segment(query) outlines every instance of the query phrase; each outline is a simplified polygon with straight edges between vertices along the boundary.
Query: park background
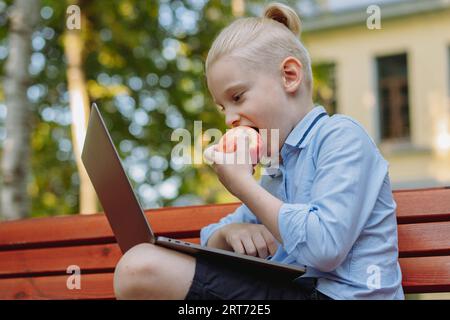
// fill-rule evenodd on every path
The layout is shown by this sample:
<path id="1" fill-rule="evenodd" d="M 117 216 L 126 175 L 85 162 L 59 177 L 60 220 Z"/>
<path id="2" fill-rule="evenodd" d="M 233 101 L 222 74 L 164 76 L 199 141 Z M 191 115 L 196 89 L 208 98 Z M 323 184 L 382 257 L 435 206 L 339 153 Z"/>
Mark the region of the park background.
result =
<path id="1" fill-rule="evenodd" d="M 211 168 L 206 165 L 184 165 L 170 155 L 177 142 L 170 139 L 174 129 L 184 128 L 193 133 L 194 121 L 202 121 L 203 131 L 213 127 L 226 131 L 223 116 L 219 114 L 206 87 L 204 76 L 204 64 L 209 47 L 222 28 L 240 16 L 258 16 L 268 2 L 255 0 L 177 0 L 139 0 L 87 1 L 36 0 L 0 1 L 0 153 L 1 163 L 0 186 L 0 219 L 7 220 L 46 216 L 95 213 L 102 210 L 79 158 L 90 103 L 95 102 L 100 108 L 141 204 L 145 209 L 167 206 L 178 206 L 236 201 L 219 182 Z M 441 0 L 329 1 L 282 1 L 296 9 L 303 22 L 302 40 L 310 53 L 313 65 L 315 102 L 324 105 L 331 114 L 340 113 L 353 117 L 364 126 L 390 164 L 390 176 L 394 189 L 418 188 L 450 185 L 450 1 Z M 69 27 L 77 13 L 80 17 L 79 29 Z M 379 26 L 374 19 L 378 12 L 380 16 Z"/>

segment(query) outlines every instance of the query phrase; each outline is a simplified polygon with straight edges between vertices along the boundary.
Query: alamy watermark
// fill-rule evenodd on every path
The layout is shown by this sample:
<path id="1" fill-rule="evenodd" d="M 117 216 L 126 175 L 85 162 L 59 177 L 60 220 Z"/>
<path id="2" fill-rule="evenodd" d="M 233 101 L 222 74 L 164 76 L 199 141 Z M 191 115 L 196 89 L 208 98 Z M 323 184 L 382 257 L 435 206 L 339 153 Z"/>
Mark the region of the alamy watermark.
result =
<path id="1" fill-rule="evenodd" d="M 366 282 L 368 288 L 371 289 L 380 289 L 381 287 L 381 269 L 379 266 L 375 265 L 369 265 L 367 268 L 366 273 L 369 274 L 369 275 Z"/>
<path id="2" fill-rule="evenodd" d="M 81 28 L 81 11 L 79 6 L 75 5 L 71 5 L 67 8 L 66 12 L 67 16 L 66 23 L 66 27 L 70 30 L 80 30 Z"/>
<path id="3" fill-rule="evenodd" d="M 377 5 L 371 5 L 367 7 L 366 13 L 370 15 L 368 17 L 366 20 L 366 25 L 369 30 L 379 30 L 382 28 L 381 25 L 381 8 Z"/>
<path id="4" fill-rule="evenodd" d="M 215 128 L 210 128 L 203 132 L 202 121 L 194 121 L 194 132 L 193 137 L 189 130 L 182 128 L 178 128 L 174 130 L 171 136 L 171 141 L 180 142 L 173 147 L 171 154 L 171 159 L 178 164 L 187 165 L 199 165 L 205 163 L 210 165 L 214 162 L 205 155 L 205 150 L 218 143 L 222 137 L 222 132 Z M 258 149 L 263 153 L 258 156 L 262 169 L 262 174 L 271 174 L 271 169 L 278 169 L 279 165 L 279 129 L 270 129 L 270 136 L 267 129 L 260 129 L 259 132 L 263 144 L 262 148 Z M 223 164 L 244 164 L 249 163 L 250 159 L 249 145 L 246 145 L 245 136 L 238 136 L 236 143 L 236 151 L 232 153 L 222 153 L 222 158 L 216 158 L 216 163 Z M 270 138 L 270 148 L 267 146 Z M 205 147 L 205 142 L 210 144 Z"/>
<path id="5" fill-rule="evenodd" d="M 80 290 L 81 288 L 81 270 L 79 266 L 75 265 L 71 265 L 67 267 L 66 273 L 71 275 L 67 279 L 66 283 L 67 289 L 72 290 Z"/>

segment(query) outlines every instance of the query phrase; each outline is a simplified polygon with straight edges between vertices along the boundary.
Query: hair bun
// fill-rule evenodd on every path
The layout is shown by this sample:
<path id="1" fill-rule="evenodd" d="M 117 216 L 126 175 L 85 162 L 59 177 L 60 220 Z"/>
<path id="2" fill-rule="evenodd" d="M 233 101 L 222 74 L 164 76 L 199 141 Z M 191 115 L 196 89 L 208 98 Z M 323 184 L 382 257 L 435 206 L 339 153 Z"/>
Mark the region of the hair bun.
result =
<path id="1" fill-rule="evenodd" d="M 295 11 L 290 7 L 284 4 L 276 2 L 272 2 L 264 10 L 263 17 L 275 20 L 283 24 L 297 36 L 299 37 L 301 33 L 301 21 L 299 17 Z"/>

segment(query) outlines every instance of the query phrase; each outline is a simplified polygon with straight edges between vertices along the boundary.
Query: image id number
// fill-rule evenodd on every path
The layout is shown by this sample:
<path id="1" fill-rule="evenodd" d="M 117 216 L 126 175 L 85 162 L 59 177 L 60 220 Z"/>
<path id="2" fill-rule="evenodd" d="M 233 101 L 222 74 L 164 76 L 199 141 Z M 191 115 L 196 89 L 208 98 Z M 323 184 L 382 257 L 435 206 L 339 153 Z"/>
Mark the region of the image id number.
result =
<path id="1" fill-rule="evenodd" d="M 232 305 L 222 305 L 222 314 L 225 315 L 269 315 L 270 313 L 270 305 L 243 305 L 235 304 L 237 305 L 230 304 Z"/>

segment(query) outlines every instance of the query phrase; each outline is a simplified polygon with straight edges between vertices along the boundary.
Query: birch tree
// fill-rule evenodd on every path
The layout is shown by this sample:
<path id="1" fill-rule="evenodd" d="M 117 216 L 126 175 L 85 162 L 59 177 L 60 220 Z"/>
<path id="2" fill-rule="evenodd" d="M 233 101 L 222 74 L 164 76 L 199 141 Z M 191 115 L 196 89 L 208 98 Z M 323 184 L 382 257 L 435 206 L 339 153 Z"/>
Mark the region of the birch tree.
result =
<path id="1" fill-rule="evenodd" d="M 31 35 L 39 19 L 39 0 L 15 0 L 10 16 L 9 47 L 9 55 L 5 67 L 4 89 L 7 112 L 5 127 L 7 135 L 3 147 L 3 156 L 1 160 L 2 181 L 1 198 L 1 216 L 6 220 L 24 218 L 30 214 L 30 203 L 27 191 L 27 187 L 29 174 L 30 140 L 31 125 L 30 118 L 30 105 L 26 94 L 30 81 L 30 75 L 28 69 L 31 57 Z"/>

